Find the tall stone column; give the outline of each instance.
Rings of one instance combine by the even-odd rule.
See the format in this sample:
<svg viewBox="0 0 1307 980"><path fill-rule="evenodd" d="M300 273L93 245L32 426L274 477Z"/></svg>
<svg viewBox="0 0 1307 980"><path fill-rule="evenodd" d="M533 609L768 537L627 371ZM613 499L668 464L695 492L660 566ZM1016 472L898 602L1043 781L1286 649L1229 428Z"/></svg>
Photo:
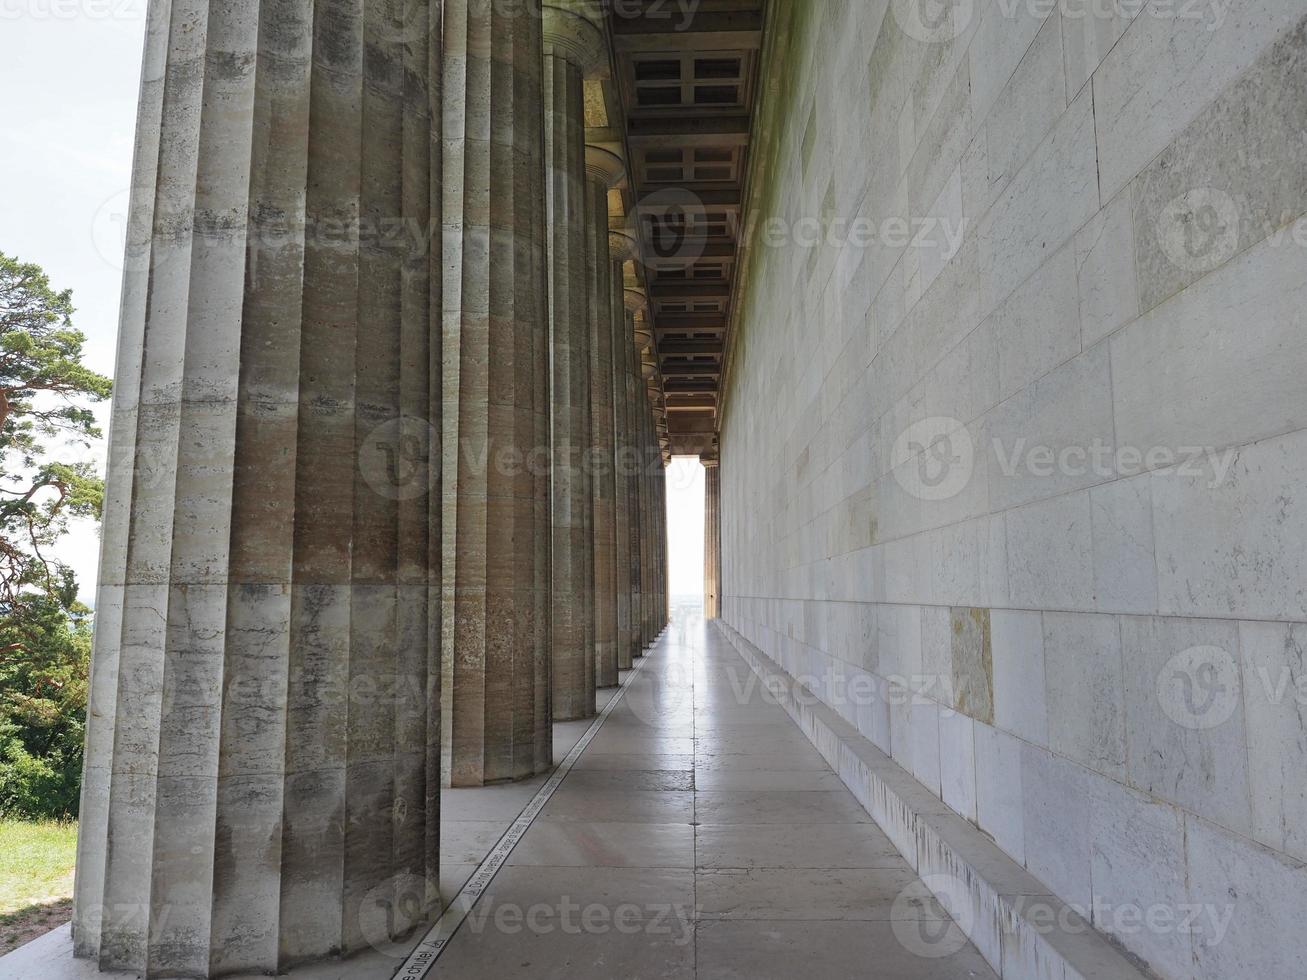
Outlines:
<svg viewBox="0 0 1307 980"><path fill-rule="evenodd" d="M439 4L413 4L400 34L385 4L364 0L235 0L213 3L151 3L137 132L89 707L73 931L75 954L151 977L275 973L297 962L387 941L415 924L394 908L425 914L438 902L439 607L433 603L440 514L430 490L441 347L432 326L441 254L430 232L439 220Z"/></svg>
<svg viewBox="0 0 1307 980"><path fill-rule="evenodd" d="M644 650L644 602L642 590L646 542L643 495L643 450L644 384L641 354L642 337L653 337L647 330L647 298L643 289L628 287L624 289L624 299L628 314L627 370L626 374L628 415L629 451L622 463L626 472L631 531L631 559L629 575L631 633L630 640L633 658L641 656Z"/></svg>
<svg viewBox="0 0 1307 980"><path fill-rule="evenodd" d="M650 530L651 503L648 475L649 466L648 409L643 361L641 359L638 395L637 444L637 474L640 550L637 587L640 613L639 622L641 650L646 649L650 642L649 629L650 563L652 559L652 540Z"/></svg>
<svg viewBox="0 0 1307 980"><path fill-rule="evenodd" d="M642 591L644 616L644 644L649 647L657 637L656 614L658 595L658 571L659 553L657 529L658 498L655 475L661 467L660 451L657 443L653 412L657 371L652 336L650 332L648 343L642 350L642 373L644 384L643 412L641 421L643 438L642 453L642 504L644 512L645 540Z"/></svg>
<svg viewBox="0 0 1307 980"><path fill-rule="evenodd" d="M450 478L443 557L445 598L450 623L442 664L445 779L453 786L470 786L529 777L552 767L549 659L550 547L549 380L541 24L539 0L507 4L486 0L445 0L445 243L444 331L447 350L445 472Z"/></svg>
<svg viewBox="0 0 1307 980"><path fill-rule="evenodd" d="M717 460L703 460L703 619L717 619L720 614L719 600L721 568L721 541L718 522L721 503L721 470Z"/></svg>
<svg viewBox="0 0 1307 980"><path fill-rule="evenodd" d="M669 607L668 576L666 466L660 449L655 477L658 503L657 512L658 556L658 603L656 611L656 626L659 633L667 626Z"/></svg>
<svg viewBox="0 0 1307 980"><path fill-rule="evenodd" d="M594 717L596 710L594 511L593 472L587 461L592 429L591 255L584 117L584 80L607 68L607 50L603 31L579 5L546 3L543 7L546 172L549 225L548 269L550 293L552 498L552 704L554 720L567 721Z"/></svg>
<svg viewBox="0 0 1307 980"><path fill-rule="evenodd" d="M619 684L617 643L616 514L616 488L614 415L615 381L612 365L613 266L609 250L607 193L624 175L623 159L600 146L586 146L586 158L588 189L587 236L588 271L590 276L591 378L591 449L589 467L593 476L594 525L593 530L596 686L611 687Z"/></svg>
<svg viewBox="0 0 1307 980"><path fill-rule="evenodd" d="M614 471L616 547L614 564L617 612L617 656L619 669L626 670L633 666L631 565L632 547L631 499L629 490L630 408L631 382L630 374L631 322L626 303L626 291L623 287L624 263L635 255L636 240L624 231L609 231L609 249L613 264L613 282L610 321L612 340L612 369L614 380Z"/></svg>

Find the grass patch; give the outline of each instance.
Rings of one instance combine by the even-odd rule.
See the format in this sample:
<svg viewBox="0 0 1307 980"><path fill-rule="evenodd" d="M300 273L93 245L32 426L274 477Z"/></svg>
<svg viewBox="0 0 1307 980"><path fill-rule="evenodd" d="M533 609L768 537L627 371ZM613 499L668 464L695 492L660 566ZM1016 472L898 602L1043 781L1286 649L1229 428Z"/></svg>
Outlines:
<svg viewBox="0 0 1307 980"><path fill-rule="evenodd" d="M0 818L0 955L63 923L70 916L77 831L77 822L30 822Z"/></svg>

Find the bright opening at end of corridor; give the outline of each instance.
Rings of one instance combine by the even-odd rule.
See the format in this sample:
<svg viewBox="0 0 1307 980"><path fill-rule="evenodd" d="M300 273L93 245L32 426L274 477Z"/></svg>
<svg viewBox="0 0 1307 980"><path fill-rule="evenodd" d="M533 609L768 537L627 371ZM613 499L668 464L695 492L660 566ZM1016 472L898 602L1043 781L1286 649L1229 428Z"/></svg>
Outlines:
<svg viewBox="0 0 1307 980"><path fill-rule="evenodd" d="M702 617L704 592L704 551L705 469L697 457L675 456L666 471L670 614L673 625L683 628L688 623Z"/></svg>

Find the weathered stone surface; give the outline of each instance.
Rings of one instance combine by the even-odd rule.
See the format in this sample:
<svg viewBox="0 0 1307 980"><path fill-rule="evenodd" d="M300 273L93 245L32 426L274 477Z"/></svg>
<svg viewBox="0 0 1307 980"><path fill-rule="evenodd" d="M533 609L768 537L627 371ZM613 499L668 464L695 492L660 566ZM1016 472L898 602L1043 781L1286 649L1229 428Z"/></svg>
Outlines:
<svg viewBox="0 0 1307 980"><path fill-rule="evenodd" d="M277 972L295 961L355 951L408 930L408 923L373 913L398 902L422 915L438 902L439 513L432 456L439 403L439 265L439 103L441 83L432 45L441 25L425 4L410 9L411 36L400 43L362 1L321 8L299 3L244 2L214 5L152 4L147 36L106 513L106 541L92 679L74 927L76 953L151 976Z"/></svg>
<svg viewBox="0 0 1307 980"><path fill-rule="evenodd" d="M623 159L600 147L591 145L585 147L586 175L585 242L588 311L587 327L590 338L590 423L586 465L591 473L592 506L594 517L590 544L593 567L594 642L591 650L597 687L612 687L618 684L617 532L616 521L616 448L614 404L616 379L613 370L613 267L609 250L607 191L624 175Z"/></svg>
<svg viewBox="0 0 1307 980"><path fill-rule="evenodd" d="M1023 164L1066 110L1068 93L1057 77L1063 65L1063 45L1061 17L1051 16L1046 18L1005 87L985 122L983 133L987 143L987 159L991 181L1007 181L1020 171ZM1009 22L1006 26L1008 39L1016 31Z"/></svg>
<svg viewBox="0 0 1307 980"><path fill-rule="evenodd" d="M444 780L459 787L528 777L552 766L549 666L549 376L542 77L543 61L539 11L459 0L445 6L445 341L450 351L444 389L450 416L445 427L445 471L453 485L447 504L449 530L444 543L444 582L448 623L442 666Z"/></svg>
<svg viewBox="0 0 1307 980"><path fill-rule="evenodd" d="M608 236L610 256L613 262L610 295L611 370L614 382L614 438L613 457L615 546L614 557L614 582L616 601L616 654L619 671L633 667L631 564L634 545L629 467L632 423L630 363L631 329L623 288L624 264L633 256L637 243L627 234L610 231Z"/></svg>
<svg viewBox="0 0 1307 980"><path fill-rule="evenodd" d="M1206 460L1188 475L1163 470L1152 477L1153 509L1159 581L1159 611L1165 615L1222 616L1237 614L1253 618L1303 621L1307 614L1307 516L1304 511L1307 501L1297 491L1307 470L1307 433L1301 432L1257 443L1221 459L1229 464L1228 474L1216 480L1214 466Z"/></svg>
<svg viewBox="0 0 1307 980"><path fill-rule="evenodd" d="M1046 699L1049 721L1049 747L1056 752L1102 774L1124 781L1127 764L1126 736L1127 726L1122 640L1117 620L1111 616L1045 612L1043 616Z"/></svg>
<svg viewBox="0 0 1307 980"><path fill-rule="evenodd" d="M1132 945L1133 950L1158 974L1164 976L1184 976L1191 971L1191 936L1183 929L1166 927L1164 916L1183 908L1187 900L1185 843L1182 810L1107 780L1093 780L1089 794L1089 822L1095 926L1102 931ZM1139 923L1164 923L1153 929Z"/></svg>
<svg viewBox="0 0 1307 980"><path fill-rule="evenodd" d="M996 843L1019 863L1024 863L1025 850L1022 775L1022 742L1000 730L978 723L974 730L977 813L977 824L993 837Z"/></svg>
<svg viewBox="0 0 1307 980"><path fill-rule="evenodd" d="M1230 835L1193 815L1185 815L1185 850L1189 871L1188 904L1202 910L1198 930L1193 939L1195 974L1205 980L1215 980L1244 972L1254 963L1269 976L1293 976L1301 960L1297 929L1307 911L1307 892L1302 887L1307 865L1242 838Z"/></svg>
<svg viewBox="0 0 1307 980"><path fill-rule="evenodd" d="M990 610L974 608L952 609L951 615L953 707L971 717L991 725L994 719L994 685Z"/></svg>
<svg viewBox="0 0 1307 980"><path fill-rule="evenodd" d="M1174 141L1187 125L1261 56L1279 36L1302 19L1302 8L1293 0L1233 0L1228 4L1203 10L1200 16L1137 15L1094 75L1093 88L1103 199L1110 199Z"/></svg>
<svg viewBox="0 0 1307 980"><path fill-rule="evenodd" d="M1003 400L1026 389L1034 382L1079 353L1081 348L1081 326L1078 314L1078 301L1074 249L1067 244L995 310L993 317L997 341L1000 384L999 399Z"/></svg>
<svg viewBox="0 0 1307 980"><path fill-rule="evenodd" d="M1140 790L1162 796L1237 833L1248 834L1251 829L1251 808L1248 791L1248 758L1243 710L1238 683L1238 626L1237 622L1148 617L1124 617L1120 629L1122 652L1132 668L1126 679L1126 706L1129 735L1129 782Z"/></svg>
<svg viewBox="0 0 1307 980"><path fill-rule="evenodd" d="M1005 524L1012 604L1018 608L1093 609L1093 529L1089 493L1080 492L1058 497L1007 512Z"/></svg>
<svg viewBox="0 0 1307 980"><path fill-rule="evenodd" d="M1289 240L1263 241L1128 326L1110 340L1118 445L1134 447L1144 455L1153 450L1222 450L1301 429L1307 422L1307 394L1298 382L1307 366L1301 336L1301 313L1307 288L1302 275L1303 249ZM1222 357L1210 356L1213 349L1222 350Z"/></svg>
<svg viewBox="0 0 1307 980"><path fill-rule="evenodd" d="M1105 4L1090 0L1069 0L1061 6L1060 20L1065 56L1065 81L1068 96L1074 98L1089 80L1140 10L1140 6L1118 0Z"/></svg>
<svg viewBox="0 0 1307 980"><path fill-rule="evenodd" d="M1075 241L1080 322L1083 348L1088 349L1139 315L1140 303L1136 264L1131 192L1128 188L1110 202L1078 232Z"/></svg>
<svg viewBox="0 0 1307 980"><path fill-rule="evenodd" d="M1157 570L1153 556L1154 536L1150 477L1143 476L1094 487L1090 492L1091 516L1093 531L1094 597L1096 607L1109 612L1153 613L1157 610L1158 597Z"/></svg>
<svg viewBox="0 0 1307 980"><path fill-rule="evenodd" d="M939 714L941 783L942 799L958 813L972 821L977 820L976 771L974 732L976 723L964 713L945 710Z"/></svg>
<svg viewBox="0 0 1307 980"><path fill-rule="evenodd" d="M1303 721L1303 692L1307 691L1307 667L1304 657L1307 629L1303 624L1269 623L1241 623L1239 634L1241 653L1243 706L1248 742L1249 773L1254 837L1262 843L1300 859L1307 859L1307 782L1300 778L1307 761L1307 728Z"/></svg>
<svg viewBox="0 0 1307 980"><path fill-rule="evenodd" d="M1046 695L1044 638L1042 616L1037 612L1002 610L991 611L991 636L993 669L994 725L1038 745L1047 745L1050 725Z"/></svg>
<svg viewBox="0 0 1307 980"><path fill-rule="evenodd" d="M549 230L551 485L551 643L552 712L561 722L595 715L594 600L594 558L591 542L594 521L593 468L589 463L591 420L591 348L588 235L589 198L584 163L585 144L583 93L584 76L595 59L583 49L603 50L601 30L569 11L545 6L545 59L544 64L546 181Z"/></svg>
<svg viewBox="0 0 1307 980"><path fill-rule="evenodd" d="M961 707L972 725L976 819L1064 901L1088 904L1096 890L1174 907L1176 880L1193 880L1193 854L1176 854L1175 826L1200 821L1230 846L1256 837L1279 862L1303 857L1301 796L1287 774L1302 767L1300 697L1268 701L1246 676L1269 665L1293 678L1304 602L1302 355L1301 112L1304 12L1285 0L1246 0L1184 12L1155 5L990 3L944 5L930 25L912 21L913 4L830 4L796 21L758 113L774 123L755 138L754 227L791 230L815 219L827 239L814 247L756 232L744 252L721 408L722 620L791 672L815 670L824 703L968 817L974 804L957 751L967 723L937 713ZM1204 643L1228 651L1242 699L1228 723L1210 730L1177 727L1157 691L1172 658ZM1277 953L1192 951L1173 932L1144 936L1101 921L1127 949L1166 973L1277 972ZM962 220L944 261L929 241L890 240L895 218L944 224ZM952 645L950 610L988 610L991 673L973 641ZM1185 245L1201 232L1229 242L1219 262L1187 269ZM923 707L890 697L891 684L945 674ZM1120 819L1130 835L1091 854L1089 811L1105 826ZM967 684L991 676L992 699L963 704ZM850 712L838 699L855 682L876 693ZM1024 945L1010 963L1019 972L1044 961ZM1141 856L1156 846L1160 873L1147 881ZM1189 676L1200 703L1210 674Z"/></svg>
<svg viewBox="0 0 1307 980"><path fill-rule="evenodd" d="M719 462L707 459L704 463L705 469L705 531L704 546L705 564L704 587L704 619L715 619L720 615L721 557L720 518L720 473Z"/></svg>
<svg viewBox="0 0 1307 980"><path fill-rule="evenodd" d="M1091 873L1088 799L1092 775L1075 763L1032 745L1021 743L1021 776L1025 864L1029 871L1065 900L1087 909L1091 895Z"/></svg>

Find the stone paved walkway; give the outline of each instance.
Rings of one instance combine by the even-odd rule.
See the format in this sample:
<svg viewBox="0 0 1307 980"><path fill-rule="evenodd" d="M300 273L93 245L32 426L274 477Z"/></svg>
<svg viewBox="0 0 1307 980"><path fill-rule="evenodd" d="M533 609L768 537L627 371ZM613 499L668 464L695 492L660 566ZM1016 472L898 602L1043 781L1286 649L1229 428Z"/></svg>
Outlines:
<svg viewBox="0 0 1307 980"><path fill-rule="evenodd" d="M958 939L904 861L782 709L771 703L755 675L713 628L699 628L683 639L669 630L442 957L434 977L558 978L697 978L701 980L872 977L881 980L988 978L995 976L974 948ZM927 951L956 950L951 956L922 956L909 946Z"/></svg>
<svg viewBox="0 0 1307 980"><path fill-rule="evenodd" d="M713 628L698 627L685 636L670 628L625 688L620 700L439 959L430 977L507 980L586 980L860 978L887 980L994 980L993 972L946 918L890 843L735 651ZM446 793L442 796L442 893L452 897L546 780ZM0 980L100 977L92 964L71 959L67 927L0 961ZM291 970L296 980L389 980L407 948ZM555 726L555 758L561 760L589 728L585 722Z"/></svg>

